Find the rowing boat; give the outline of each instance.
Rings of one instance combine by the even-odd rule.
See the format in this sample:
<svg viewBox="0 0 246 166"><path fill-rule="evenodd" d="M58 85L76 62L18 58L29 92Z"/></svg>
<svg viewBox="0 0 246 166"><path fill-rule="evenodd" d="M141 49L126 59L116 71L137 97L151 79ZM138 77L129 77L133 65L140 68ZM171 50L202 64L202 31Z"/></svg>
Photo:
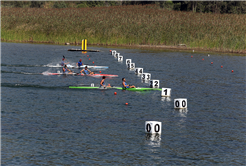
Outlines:
<svg viewBox="0 0 246 166"><path fill-rule="evenodd" d="M146 91L153 90L157 90L161 91L163 89L155 88L148 88L144 87L130 88L125 88L127 89L120 87L108 87L104 88L100 87L84 86L69 86L70 89L110 89L112 88L122 90L137 91Z"/></svg>
<svg viewBox="0 0 246 166"><path fill-rule="evenodd" d="M99 77L105 76L106 77L118 77L118 75L106 74L91 74L87 75L82 73L58 73L60 72L56 73L44 72L41 74L46 75L71 75L84 76Z"/></svg>

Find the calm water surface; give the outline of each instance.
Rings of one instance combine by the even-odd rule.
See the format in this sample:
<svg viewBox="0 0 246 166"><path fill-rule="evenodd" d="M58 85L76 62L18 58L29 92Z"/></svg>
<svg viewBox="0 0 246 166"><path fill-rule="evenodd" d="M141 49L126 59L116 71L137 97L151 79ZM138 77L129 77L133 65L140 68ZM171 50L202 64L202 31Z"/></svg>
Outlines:
<svg viewBox="0 0 246 166"><path fill-rule="evenodd" d="M89 52L85 54L66 51L70 48L80 48L80 46L68 46L33 44L1 43L1 160L2 165L245 165L245 64L246 56L234 56L223 54L210 54L209 58L206 53L165 52L149 50L94 47L89 49L98 49L102 52ZM64 55L70 64L75 64L80 59L86 64L92 65L93 60L97 66L109 66L108 70L100 70L106 74L118 74L119 78L107 78L105 83L120 87L122 77L126 77L126 82L141 87L147 87L148 83L143 83L140 78L132 71L126 70L125 59L131 59L136 63L136 67L142 67L144 72L151 73L152 78L160 81L160 87L172 88L171 97L160 97L160 91L140 92L123 91L111 89L103 90L81 90L69 89L68 85L91 84L99 85L101 78L74 76L47 76L39 74L46 71L53 72L61 71L63 69L46 67L49 64L58 64ZM162 121L162 135L155 137L150 137L145 134L145 124L147 120ZM188 110L175 110L173 102L177 98L187 98L188 104ZM109 52L114 49L124 56L124 61L119 63ZM79 72L78 68L72 71ZM99 69L94 71L99 74Z"/></svg>

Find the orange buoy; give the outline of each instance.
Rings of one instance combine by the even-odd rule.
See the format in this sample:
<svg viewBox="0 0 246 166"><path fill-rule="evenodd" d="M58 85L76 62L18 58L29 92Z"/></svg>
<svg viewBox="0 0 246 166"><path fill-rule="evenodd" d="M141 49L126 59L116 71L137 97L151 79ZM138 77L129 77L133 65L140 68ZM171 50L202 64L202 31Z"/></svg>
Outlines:
<svg viewBox="0 0 246 166"><path fill-rule="evenodd" d="M114 95L117 95L116 91L115 93L114 91Z"/></svg>
<svg viewBox="0 0 246 166"><path fill-rule="evenodd" d="M90 58L89 59L90 61Z"/></svg>
<svg viewBox="0 0 246 166"><path fill-rule="evenodd" d="M125 105L128 105L128 103L125 103Z"/></svg>
<svg viewBox="0 0 246 166"><path fill-rule="evenodd" d="M233 73L234 71L235 70L230 71Z"/></svg>
<svg viewBox="0 0 246 166"><path fill-rule="evenodd" d="M101 73L101 71L98 72Z"/></svg>
<svg viewBox="0 0 246 166"><path fill-rule="evenodd" d="M86 56L89 57L89 55Z"/></svg>
<svg viewBox="0 0 246 166"><path fill-rule="evenodd" d="M92 63L94 64L94 60Z"/></svg>
<svg viewBox="0 0 246 166"><path fill-rule="evenodd" d="M193 56L190 57L193 58Z"/></svg>
<svg viewBox="0 0 246 166"><path fill-rule="evenodd" d="M222 64L221 67L222 68L223 68Z"/></svg>
<svg viewBox="0 0 246 166"><path fill-rule="evenodd" d="M210 63L213 64L213 62Z"/></svg>
<svg viewBox="0 0 246 166"><path fill-rule="evenodd" d="M204 60L203 58L202 60Z"/></svg>

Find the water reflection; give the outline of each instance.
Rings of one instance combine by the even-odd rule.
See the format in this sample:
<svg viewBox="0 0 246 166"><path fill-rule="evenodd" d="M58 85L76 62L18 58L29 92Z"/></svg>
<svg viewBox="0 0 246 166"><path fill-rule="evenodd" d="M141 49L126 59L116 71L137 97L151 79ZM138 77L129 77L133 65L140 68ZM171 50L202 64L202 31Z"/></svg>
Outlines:
<svg viewBox="0 0 246 166"><path fill-rule="evenodd" d="M178 114L176 114L178 118L179 117L187 117L188 109L186 108L182 109L174 109L174 112L177 113L178 111Z"/></svg>
<svg viewBox="0 0 246 166"><path fill-rule="evenodd" d="M146 141L147 145L149 145L153 147L160 147L161 143L161 135L159 134L148 134L150 133L146 134Z"/></svg>
<svg viewBox="0 0 246 166"><path fill-rule="evenodd" d="M169 97L161 97L161 101L163 102L166 101L170 102L171 100L171 98Z"/></svg>
<svg viewBox="0 0 246 166"><path fill-rule="evenodd" d="M145 83L149 84L149 80L145 80L141 79L141 83Z"/></svg>

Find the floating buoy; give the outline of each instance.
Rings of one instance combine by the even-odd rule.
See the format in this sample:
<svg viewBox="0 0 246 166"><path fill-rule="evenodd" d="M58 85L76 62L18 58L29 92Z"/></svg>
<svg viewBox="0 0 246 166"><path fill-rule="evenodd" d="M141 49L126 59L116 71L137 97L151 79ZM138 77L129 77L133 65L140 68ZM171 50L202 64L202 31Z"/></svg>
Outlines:
<svg viewBox="0 0 246 166"><path fill-rule="evenodd" d="M204 60L203 58L202 60Z"/></svg>
<svg viewBox="0 0 246 166"><path fill-rule="evenodd" d="M193 58L193 56L190 57Z"/></svg>
<svg viewBox="0 0 246 166"><path fill-rule="evenodd" d="M235 70L230 71L233 73L234 71Z"/></svg>
<svg viewBox="0 0 246 166"><path fill-rule="evenodd" d="M101 71L98 72L101 73Z"/></svg>
<svg viewBox="0 0 246 166"><path fill-rule="evenodd" d="M213 62L210 63L213 64Z"/></svg>
<svg viewBox="0 0 246 166"><path fill-rule="evenodd" d="M125 103L125 105L128 105L128 103Z"/></svg>
<svg viewBox="0 0 246 166"><path fill-rule="evenodd" d="M94 60L92 63L94 64Z"/></svg>
<svg viewBox="0 0 246 166"><path fill-rule="evenodd" d="M222 64L221 67L222 68L223 68Z"/></svg>
<svg viewBox="0 0 246 166"><path fill-rule="evenodd" d="M90 58L89 59L90 61Z"/></svg>
<svg viewBox="0 0 246 166"><path fill-rule="evenodd" d="M114 95L117 95L117 92L114 92Z"/></svg>
<svg viewBox="0 0 246 166"><path fill-rule="evenodd" d="M89 57L89 55L86 56Z"/></svg>

